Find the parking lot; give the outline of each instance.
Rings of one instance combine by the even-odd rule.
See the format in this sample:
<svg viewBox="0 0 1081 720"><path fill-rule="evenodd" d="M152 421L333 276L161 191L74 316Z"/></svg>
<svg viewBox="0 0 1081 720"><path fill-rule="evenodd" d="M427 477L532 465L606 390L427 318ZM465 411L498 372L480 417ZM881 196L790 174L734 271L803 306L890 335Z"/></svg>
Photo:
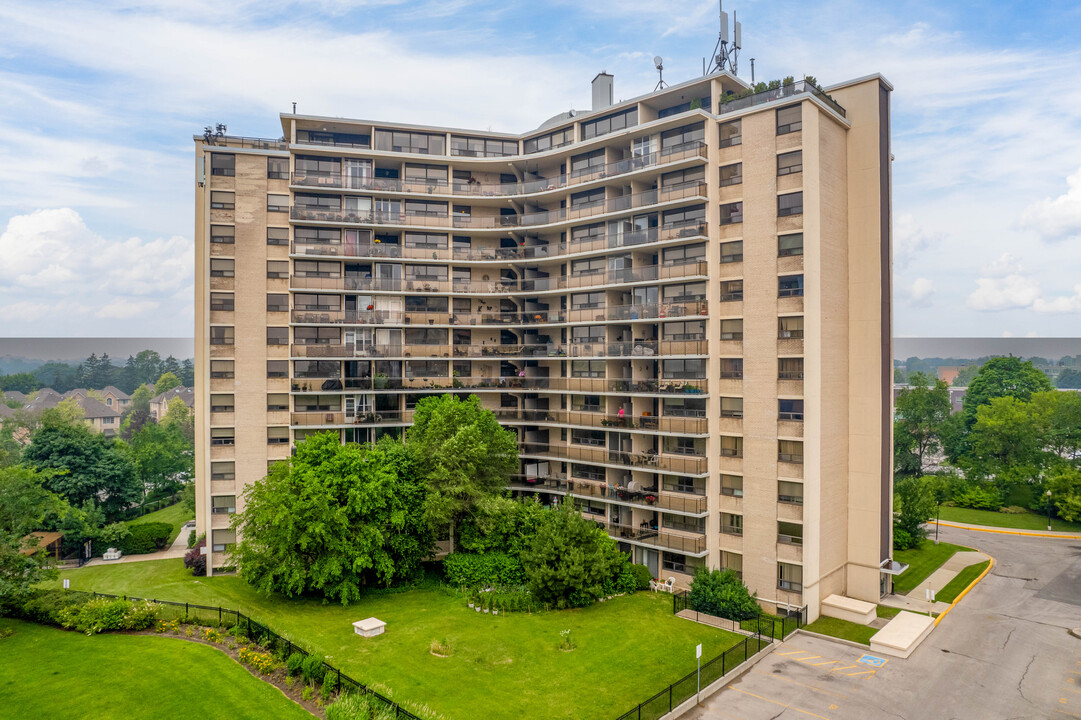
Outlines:
<svg viewBox="0 0 1081 720"><path fill-rule="evenodd" d="M796 634L732 684L683 717L698 720L782 720L816 718L824 720L865 720L869 718L934 719L1081 718L1081 640L1068 635L1068 628L1081 627L1081 541L1001 535L943 527L941 540L977 548L996 558L994 570L957 605L909 659L890 658L840 642Z"/></svg>

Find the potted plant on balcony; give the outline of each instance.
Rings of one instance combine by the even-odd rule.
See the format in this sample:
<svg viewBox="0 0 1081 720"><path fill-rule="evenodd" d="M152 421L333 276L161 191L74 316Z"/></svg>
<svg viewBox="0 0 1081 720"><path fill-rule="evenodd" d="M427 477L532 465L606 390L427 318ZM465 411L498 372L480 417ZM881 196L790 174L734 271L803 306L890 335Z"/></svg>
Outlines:
<svg viewBox="0 0 1081 720"><path fill-rule="evenodd" d="M657 496L649 494L644 497L645 502L649 505L654 505L657 500Z"/></svg>
<svg viewBox="0 0 1081 720"><path fill-rule="evenodd" d="M388 379L386 374L376 372L373 376L373 389L386 389Z"/></svg>

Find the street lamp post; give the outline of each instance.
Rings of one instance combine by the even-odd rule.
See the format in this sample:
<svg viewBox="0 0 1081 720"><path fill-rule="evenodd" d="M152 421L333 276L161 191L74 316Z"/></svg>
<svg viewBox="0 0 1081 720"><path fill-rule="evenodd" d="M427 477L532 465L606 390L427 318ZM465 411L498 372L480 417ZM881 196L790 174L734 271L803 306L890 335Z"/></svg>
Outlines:
<svg viewBox="0 0 1081 720"><path fill-rule="evenodd" d="M936 520L935 545L939 544L939 525L940 515L941 501L939 501L936 507Z"/></svg>
<svg viewBox="0 0 1081 720"><path fill-rule="evenodd" d="M1051 515L1052 511L1051 498L1052 494L1051 490L1047 490L1045 494L1047 499L1048 513L1048 525L1047 527L1048 531L1051 531Z"/></svg>

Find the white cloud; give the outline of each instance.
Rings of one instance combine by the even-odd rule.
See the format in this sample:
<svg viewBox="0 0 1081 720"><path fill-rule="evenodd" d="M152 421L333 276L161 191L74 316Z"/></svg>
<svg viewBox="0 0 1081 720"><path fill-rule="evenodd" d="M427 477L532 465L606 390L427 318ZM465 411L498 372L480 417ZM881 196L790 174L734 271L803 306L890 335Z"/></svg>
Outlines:
<svg viewBox="0 0 1081 720"><path fill-rule="evenodd" d="M910 303L914 306L919 307L926 307L930 305L931 298L935 292L932 281L926 278L918 277L909 285L908 290Z"/></svg>
<svg viewBox="0 0 1081 720"><path fill-rule="evenodd" d="M1075 285L1073 289L1075 294L1071 296L1061 296L1049 299L1037 298L1033 304L1033 308L1036 312L1057 314L1070 313L1081 313L1081 285Z"/></svg>
<svg viewBox="0 0 1081 720"><path fill-rule="evenodd" d="M919 225L912 213L899 213L895 218L893 233L893 248L895 264L901 268L907 267L914 258L937 243L938 238Z"/></svg>
<svg viewBox="0 0 1081 720"><path fill-rule="evenodd" d="M969 295L966 303L969 308L981 311L991 311L1028 308L1040 297L1041 291L1038 282L1024 275L1012 274L1001 277L981 278L976 279L977 289Z"/></svg>
<svg viewBox="0 0 1081 720"><path fill-rule="evenodd" d="M160 302L149 300L133 300L122 298L113 301L101 307L94 313L96 317L126 320L139 316L145 316L160 306Z"/></svg>
<svg viewBox="0 0 1081 720"><path fill-rule="evenodd" d="M1031 204L1026 208L1021 218L1021 225L1030 227L1046 242L1081 241L1081 168L1067 178L1068 189L1066 193L1052 199L1046 198Z"/></svg>
<svg viewBox="0 0 1081 720"><path fill-rule="evenodd" d="M1024 269L1017 258L1013 254L1006 252L990 263L985 264L981 266L981 272L985 277L1001 278L1010 275L1014 275L1021 274Z"/></svg>

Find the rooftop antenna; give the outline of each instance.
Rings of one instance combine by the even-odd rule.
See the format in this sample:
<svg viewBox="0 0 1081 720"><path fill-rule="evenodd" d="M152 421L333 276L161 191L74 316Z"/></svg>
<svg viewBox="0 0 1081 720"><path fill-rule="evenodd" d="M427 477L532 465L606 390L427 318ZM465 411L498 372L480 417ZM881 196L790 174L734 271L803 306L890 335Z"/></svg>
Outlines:
<svg viewBox="0 0 1081 720"><path fill-rule="evenodd" d="M733 12L733 33L731 43L729 37L728 15L723 9L723 0L718 0L720 26L718 39L712 54L712 63L708 68L707 74L728 70L733 75L738 75L738 55L741 48L741 24L738 20L735 12Z"/></svg>
<svg viewBox="0 0 1081 720"><path fill-rule="evenodd" d="M655 56L653 60L659 75L659 80L653 92L667 87L667 83L664 82L663 77L663 59L659 56Z"/></svg>
<svg viewBox="0 0 1081 720"><path fill-rule="evenodd" d="M292 111L295 116L296 113L296 104L297 104L294 100L292 103Z"/></svg>

